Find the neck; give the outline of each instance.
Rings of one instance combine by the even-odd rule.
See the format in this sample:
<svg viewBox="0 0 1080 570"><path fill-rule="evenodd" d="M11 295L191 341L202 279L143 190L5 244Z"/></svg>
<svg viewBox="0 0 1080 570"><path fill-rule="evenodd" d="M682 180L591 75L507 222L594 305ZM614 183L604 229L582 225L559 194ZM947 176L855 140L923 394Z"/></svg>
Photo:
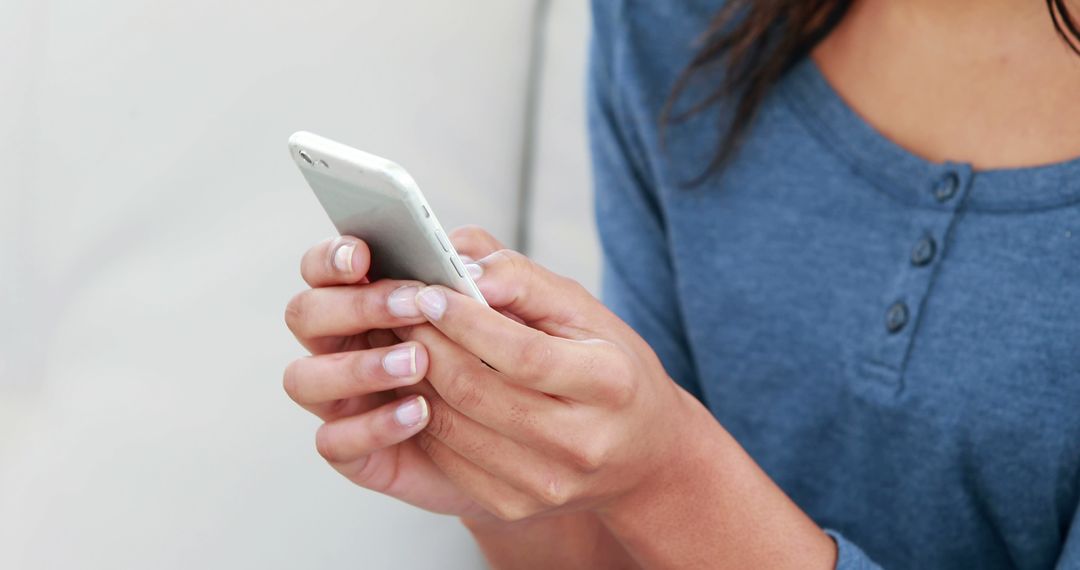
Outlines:
<svg viewBox="0 0 1080 570"><path fill-rule="evenodd" d="M938 55L970 63L1016 57L1032 56L1057 66L1074 67L1080 59L1055 32L1052 17L1044 3L1032 0L910 0L903 2L887 0L856 0L850 17L864 19L883 31L901 34L924 45L934 44L937 48Z"/></svg>
<svg viewBox="0 0 1080 570"><path fill-rule="evenodd" d="M1055 162L1080 156L1080 104L1074 94L1080 92L1080 59L1056 33L1045 3L1032 0L856 0L847 15L813 54L829 81L857 112L888 137L927 159L967 161L980 168L1015 167Z"/></svg>

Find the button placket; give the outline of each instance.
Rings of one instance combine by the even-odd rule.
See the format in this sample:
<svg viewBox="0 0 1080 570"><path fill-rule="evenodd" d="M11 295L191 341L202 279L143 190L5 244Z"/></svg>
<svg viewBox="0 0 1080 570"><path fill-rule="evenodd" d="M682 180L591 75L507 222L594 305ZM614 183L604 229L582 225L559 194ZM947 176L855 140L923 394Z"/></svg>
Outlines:
<svg viewBox="0 0 1080 570"><path fill-rule="evenodd" d="M910 311L905 301L898 301L891 305L886 314L885 322L888 332L895 334L903 330L910 318Z"/></svg>
<svg viewBox="0 0 1080 570"><path fill-rule="evenodd" d="M951 171L947 171L935 182L933 192L934 198L941 203L946 203L957 195L961 182L959 175L955 172Z"/></svg>
<svg viewBox="0 0 1080 570"><path fill-rule="evenodd" d="M937 248L936 241L932 235L926 234L917 241L911 252L911 262L914 267L923 267L931 263L935 257Z"/></svg>
<svg viewBox="0 0 1080 570"><path fill-rule="evenodd" d="M878 389L885 388L887 393L899 393L903 388L903 375L907 360L922 313L925 299L930 294L938 268L942 262L948 237L958 218L971 182L970 168L960 166L945 169L939 177L930 181L928 190L931 206L911 208L911 232L906 236L908 256L896 259L894 278L887 289L881 294L874 330L866 336L864 356L859 365L860 376L874 380L871 384Z"/></svg>

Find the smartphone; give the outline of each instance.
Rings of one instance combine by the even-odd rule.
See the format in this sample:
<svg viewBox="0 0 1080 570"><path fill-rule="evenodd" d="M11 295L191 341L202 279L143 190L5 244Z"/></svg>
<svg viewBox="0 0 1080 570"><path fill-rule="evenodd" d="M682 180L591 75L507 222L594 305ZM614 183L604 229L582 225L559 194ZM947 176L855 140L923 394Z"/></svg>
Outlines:
<svg viewBox="0 0 1080 570"><path fill-rule="evenodd" d="M290 151L293 159L339 233L360 238L368 244L372 257L369 279L373 281L380 278L417 280L429 284L444 285L486 304L481 293L466 271L462 262L415 181L403 168L388 160L308 132L297 132L289 138Z"/></svg>

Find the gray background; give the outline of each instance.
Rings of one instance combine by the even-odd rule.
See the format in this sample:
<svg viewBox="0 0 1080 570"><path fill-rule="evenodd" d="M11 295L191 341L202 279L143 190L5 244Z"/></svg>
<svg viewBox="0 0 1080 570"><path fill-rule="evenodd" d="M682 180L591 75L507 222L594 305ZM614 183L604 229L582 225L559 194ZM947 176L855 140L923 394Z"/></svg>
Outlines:
<svg viewBox="0 0 1080 570"><path fill-rule="evenodd" d="M280 388L281 370L302 352L282 323L283 304L299 289L298 258L309 245L331 234L332 228L287 156L286 139L293 130L308 129L391 158L410 169L447 226L478 222L509 242L518 234L522 167L532 163L524 182L536 192L525 218L534 257L596 290L597 250L592 227L584 130L582 79L587 31L585 0L553 0L545 19L534 2L522 0L267 1L0 0L0 188L0 568L148 568L237 567L466 568L483 566L477 551L455 520L419 511L349 484L319 460L312 443L317 422L291 403ZM528 130L530 39L537 28L544 35L535 129Z"/></svg>

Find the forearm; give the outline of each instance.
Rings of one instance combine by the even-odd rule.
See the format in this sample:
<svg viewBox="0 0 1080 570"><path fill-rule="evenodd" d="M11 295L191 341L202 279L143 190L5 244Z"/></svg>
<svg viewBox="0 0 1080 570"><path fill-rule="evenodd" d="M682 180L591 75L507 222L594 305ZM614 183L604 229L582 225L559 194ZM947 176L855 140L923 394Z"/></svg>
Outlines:
<svg viewBox="0 0 1080 570"><path fill-rule="evenodd" d="M594 514L582 512L511 523L493 523L462 519L473 535L491 566L496 569L548 569L639 568L636 563Z"/></svg>
<svg viewBox="0 0 1080 570"><path fill-rule="evenodd" d="M836 556L836 544L778 488L724 429L714 422L715 428L686 443L678 463L665 468L650 484L619 500L600 514L602 520L641 564L648 568L834 568ZM701 408L690 413L709 413Z"/></svg>

